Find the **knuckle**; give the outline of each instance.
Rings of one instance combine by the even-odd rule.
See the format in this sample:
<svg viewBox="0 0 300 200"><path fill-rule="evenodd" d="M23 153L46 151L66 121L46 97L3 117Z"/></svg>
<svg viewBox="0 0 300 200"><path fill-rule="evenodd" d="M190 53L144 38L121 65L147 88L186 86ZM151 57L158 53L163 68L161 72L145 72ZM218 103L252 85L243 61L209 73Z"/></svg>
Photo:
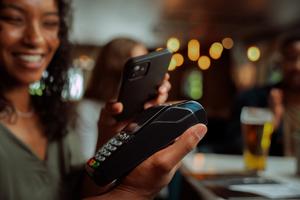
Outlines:
<svg viewBox="0 0 300 200"><path fill-rule="evenodd" d="M167 159L164 158L164 156L157 156L153 161L153 165L157 171L158 171L162 173L167 173L172 170L173 166L170 165Z"/></svg>
<svg viewBox="0 0 300 200"><path fill-rule="evenodd" d="M168 83L168 89L170 90L172 87L171 83L169 81Z"/></svg>

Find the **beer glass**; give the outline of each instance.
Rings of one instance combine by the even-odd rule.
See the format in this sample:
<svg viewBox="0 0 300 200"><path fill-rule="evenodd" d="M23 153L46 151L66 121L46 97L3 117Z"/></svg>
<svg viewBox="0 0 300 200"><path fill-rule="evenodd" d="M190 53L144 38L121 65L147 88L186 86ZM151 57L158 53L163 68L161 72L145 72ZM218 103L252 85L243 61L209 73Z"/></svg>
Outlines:
<svg viewBox="0 0 300 200"><path fill-rule="evenodd" d="M295 150L295 156L297 163L296 174L300 176L300 130L297 130L294 134Z"/></svg>
<svg viewBox="0 0 300 200"><path fill-rule="evenodd" d="M243 107L241 114L241 122L242 130L244 145L243 155L244 159L244 163L247 170L251 170L256 171L264 170L266 167L266 162L271 142L271 135L273 132L273 123L272 125L273 115L269 109L253 107Z"/></svg>

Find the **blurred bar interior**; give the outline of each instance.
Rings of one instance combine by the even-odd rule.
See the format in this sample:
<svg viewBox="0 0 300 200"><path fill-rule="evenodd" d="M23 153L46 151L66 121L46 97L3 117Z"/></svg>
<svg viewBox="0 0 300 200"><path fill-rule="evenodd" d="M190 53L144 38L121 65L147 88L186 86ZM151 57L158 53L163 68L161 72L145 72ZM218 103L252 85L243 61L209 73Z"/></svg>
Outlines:
<svg viewBox="0 0 300 200"><path fill-rule="evenodd" d="M280 38L287 33L299 30L300 24L300 1L296 0L167 0L91 0L87 1L73 0L74 15L73 30L70 36L74 45L73 52L74 70L70 72L73 84L65 97L76 100L81 98L96 58L102 47L109 40L119 36L128 36L139 40L145 43L150 51L166 47L174 52L173 59L169 67L171 78L172 89L168 100L194 99L203 104L209 114L209 130L203 142L213 140L216 144L223 142L219 138L230 119L233 100L237 94L250 88L280 81L281 77L278 48Z"/></svg>
<svg viewBox="0 0 300 200"><path fill-rule="evenodd" d="M162 47L169 47L174 53L173 60L169 68L171 77L172 88L169 100L188 99L195 99L202 103L208 112L210 120L208 137L221 133L230 116L231 103L235 95L256 85L278 82L281 78L278 61L279 57L277 50L280 37L286 33L299 29L300 21L300 1L294 0L233 0L229 1L223 0L131 0L127 1L117 0L97 0L89 1L73 0L74 15L73 30L71 37L74 44L73 53L74 65L83 69L83 79L78 76L78 70L73 72L77 78L73 78L74 85L68 98L79 99L83 92L81 86L86 84L101 46L111 39L120 36L129 36L145 43L150 51Z"/></svg>

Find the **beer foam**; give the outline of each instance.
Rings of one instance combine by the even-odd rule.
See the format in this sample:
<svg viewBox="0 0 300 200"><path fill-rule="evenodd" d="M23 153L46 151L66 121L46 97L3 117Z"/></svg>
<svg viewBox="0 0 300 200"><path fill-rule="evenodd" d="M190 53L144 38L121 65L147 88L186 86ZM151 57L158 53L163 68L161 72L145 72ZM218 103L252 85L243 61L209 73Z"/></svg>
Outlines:
<svg viewBox="0 0 300 200"><path fill-rule="evenodd" d="M273 114L270 110L265 108L251 107L243 107L242 110L241 114L240 119L243 124L251 124L262 125L267 122L271 122L273 119Z"/></svg>

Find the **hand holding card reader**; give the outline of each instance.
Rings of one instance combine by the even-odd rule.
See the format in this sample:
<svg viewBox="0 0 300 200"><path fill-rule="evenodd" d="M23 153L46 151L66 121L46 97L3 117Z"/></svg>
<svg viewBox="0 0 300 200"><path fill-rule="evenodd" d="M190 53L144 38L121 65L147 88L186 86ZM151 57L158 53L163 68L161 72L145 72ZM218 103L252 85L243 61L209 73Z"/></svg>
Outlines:
<svg viewBox="0 0 300 200"><path fill-rule="evenodd" d="M188 128L196 124L201 123L207 124L207 120L206 113L202 105L194 101L185 101L180 103L158 106L147 109L139 115L118 134L110 140L98 150L94 157L89 160L86 165L86 170L90 177L99 185L105 185L122 178L143 161L159 150L169 145Z"/></svg>

